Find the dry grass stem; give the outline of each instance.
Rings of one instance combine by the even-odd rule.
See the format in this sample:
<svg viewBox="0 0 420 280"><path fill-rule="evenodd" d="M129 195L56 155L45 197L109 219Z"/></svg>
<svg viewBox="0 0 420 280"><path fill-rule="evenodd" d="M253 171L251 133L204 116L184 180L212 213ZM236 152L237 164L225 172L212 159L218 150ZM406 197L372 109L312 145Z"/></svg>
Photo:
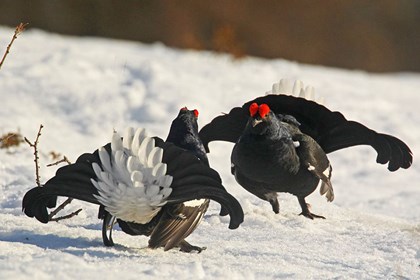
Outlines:
<svg viewBox="0 0 420 280"><path fill-rule="evenodd" d="M9 132L1 137L0 140L0 149L3 149L8 148L14 146L19 146L20 144L20 143L24 142L22 135L19 133Z"/></svg>

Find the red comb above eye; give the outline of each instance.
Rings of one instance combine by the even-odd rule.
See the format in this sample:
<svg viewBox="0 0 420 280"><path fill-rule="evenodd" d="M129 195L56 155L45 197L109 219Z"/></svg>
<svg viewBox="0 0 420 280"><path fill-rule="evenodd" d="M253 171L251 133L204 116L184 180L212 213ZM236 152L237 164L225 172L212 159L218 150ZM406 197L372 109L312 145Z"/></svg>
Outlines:
<svg viewBox="0 0 420 280"><path fill-rule="evenodd" d="M250 115L251 117L255 116L255 115L258 111L259 106L258 105L257 103L252 103L249 108Z"/></svg>
<svg viewBox="0 0 420 280"><path fill-rule="evenodd" d="M270 109L268 105L266 104L261 104L259 107L259 116L260 114L261 118L264 118L270 111Z"/></svg>
<svg viewBox="0 0 420 280"><path fill-rule="evenodd" d="M194 109L193 112L196 118L198 118L199 114L198 110Z"/></svg>
<svg viewBox="0 0 420 280"><path fill-rule="evenodd" d="M186 106L184 106L184 107L179 110L181 111L187 111L188 110Z"/></svg>

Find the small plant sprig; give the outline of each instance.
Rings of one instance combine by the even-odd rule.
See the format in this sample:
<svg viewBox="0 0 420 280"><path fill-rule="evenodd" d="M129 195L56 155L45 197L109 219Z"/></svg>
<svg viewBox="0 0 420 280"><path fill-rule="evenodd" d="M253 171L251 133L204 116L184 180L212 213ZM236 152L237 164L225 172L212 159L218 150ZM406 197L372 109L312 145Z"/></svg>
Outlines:
<svg viewBox="0 0 420 280"><path fill-rule="evenodd" d="M31 143L25 136L24 138L25 142L27 142L31 148L32 147L34 150L34 155L35 159L34 159L36 170L36 184L40 187L41 187L39 171L39 161L38 150L37 145L38 147L39 138L41 135L41 131L43 127L42 123L40 126L35 140L34 143Z"/></svg>
<svg viewBox="0 0 420 280"><path fill-rule="evenodd" d="M14 146L19 146L20 144L20 143L24 142L22 135L18 132L10 132L8 133L3 135L0 139L0 149L7 149Z"/></svg>
<svg viewBox="0 0 420 280"><path fill-rule="evenodd" d="M26 27L29 23L20 23L16 28L13 36L11 40L11 41L7 47L5 52L0 62L0 70L6 58L10 51L12 45L19 35L24 31Z"/></svg>
<svg viewBox="0 0 420 280"><path fill-rule="evenodd" d="M40 171L39 164L38 147L39 139L41 135L41 131L43 127L43 125L41 124L38 131L34 144L25 137L24 139L34 150L34 155L35 159L34 159L36 171L36 184L40 187L42 187L40 180L39 169ZM65 201L49 214L49 221L54 221L58 222L58 221L71 218L79 214L82 210L83 209L79 209L67 215L55 218L53 217L57 215L57 213L64 209L67 205L71 203L73 199L68 197ZM72 164L71 163L66 156L62 156L64 157L62 159L55 162L47 165L47 167L53 166L65 162L68 164Z"/></svg>

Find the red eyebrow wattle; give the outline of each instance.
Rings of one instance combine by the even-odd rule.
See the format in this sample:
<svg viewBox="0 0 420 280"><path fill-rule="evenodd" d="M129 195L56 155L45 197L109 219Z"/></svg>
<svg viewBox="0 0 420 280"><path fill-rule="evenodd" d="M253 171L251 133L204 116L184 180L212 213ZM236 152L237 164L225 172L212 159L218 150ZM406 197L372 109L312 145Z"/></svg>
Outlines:
<svg viewBox="0 0 420 280"><path fill-rule="evenodd" d="M255 116L255 115L258 111L259 107L257 103L252 103L249 108L250 115L251 117Z"/></svg>
<svg viewBox="0 0 420 280"><path fill-rule="evenodd" d="M268 105L266 104L261 104L259 107L259 111L258 109L260 117L263 118L270 112L270 109Z"/></svg>

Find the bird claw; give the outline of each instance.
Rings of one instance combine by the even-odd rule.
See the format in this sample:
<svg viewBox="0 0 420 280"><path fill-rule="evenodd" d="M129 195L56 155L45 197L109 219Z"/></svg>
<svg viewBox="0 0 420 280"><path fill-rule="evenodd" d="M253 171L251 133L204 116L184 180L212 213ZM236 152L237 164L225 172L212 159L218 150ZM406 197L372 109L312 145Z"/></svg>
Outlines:
<svg viewBox="0 0 420 280"><path fill-rule="evenodd" d="M312 219L312 220L316 218L325 219L325 217L323 216L318 215L311 213L309 209L310 209L311 205L308 203L306 203L305 198L298 198L298 200L302 209L302 212L298 215L302 215L306 217L307 218Z"/></svg>
<svg viewBox="0 0 420 280"><path fill-rule="evenodd" d="M298 215L302 215L305 216L305 217L313 220L314 218L327 219L323 216L317 215L312 213L308 211L309 212L302 212Z"/></svg>
<svg viewBox="0 0 420 280"><path fill-rule="evenodd" d="M180 250L181 252L185 252L189 253L193 251L197 251L197 253L201 253L202 251L207 249L207 247L203 247L195 246L190 244L184 240L184 241L179 244Z"/></svg>

